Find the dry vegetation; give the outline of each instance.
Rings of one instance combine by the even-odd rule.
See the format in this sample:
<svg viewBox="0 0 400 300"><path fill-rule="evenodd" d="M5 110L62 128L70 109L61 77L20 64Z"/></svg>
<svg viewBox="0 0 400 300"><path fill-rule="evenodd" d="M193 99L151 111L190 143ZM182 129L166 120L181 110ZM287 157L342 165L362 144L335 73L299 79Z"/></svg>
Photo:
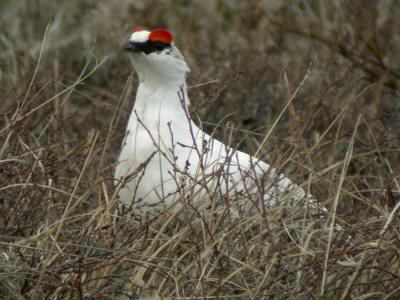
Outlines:
<svg viewBox="0 0 400 300"><path fill-rule="evenodd" d="M400 5L398 1L292 1L290 6L279 0L261 1L127 1L78 1L22 0L0 2L0 256L0 299L208 299L400 299L399 165L400 153L400 58ZM330 211L329 216L310 215L299 208L287 209L277 206L264 213L235 217L227 210L201 211L189 205L176 212L164 212L151 219L138 219L130 213L115 215L116 202L112 180L116 157L133 100L136 79L126 54L120 49L127 35L138 24L151 28L165 26L175 33L176 41L192 68L190 94L195 112L200 116L207 131L212 131L217 122L222 127L217 133L221 138L232 133L239 147L254 154L269 129L273 130L259 156L273 162L299 184L309 185L312 192ZM332 224L332 219L340 223L343 230L331 233L321 230ZM298 92L286 111L282 110L299 86Z"/></svg>

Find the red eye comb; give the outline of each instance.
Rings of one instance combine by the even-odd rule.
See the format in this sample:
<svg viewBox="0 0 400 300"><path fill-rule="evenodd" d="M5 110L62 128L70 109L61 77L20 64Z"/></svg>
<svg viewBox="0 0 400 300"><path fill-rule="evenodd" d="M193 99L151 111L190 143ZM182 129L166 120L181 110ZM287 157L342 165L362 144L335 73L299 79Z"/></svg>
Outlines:
<svg viewBox="0 0 400 300"><path fill-rule="evenodd" d="M134 32L142 31L144 29L140 26L136 26L134 30Z"/></svg>
<svg viewBox="0 0 400 300"><path fill-rule="evenodd" d="M167 30L162 28L160 28L152 31L149 36L149 40L153 42L160 42L168 44L172 44L171 43L173 39L173 35Z"/></svg>

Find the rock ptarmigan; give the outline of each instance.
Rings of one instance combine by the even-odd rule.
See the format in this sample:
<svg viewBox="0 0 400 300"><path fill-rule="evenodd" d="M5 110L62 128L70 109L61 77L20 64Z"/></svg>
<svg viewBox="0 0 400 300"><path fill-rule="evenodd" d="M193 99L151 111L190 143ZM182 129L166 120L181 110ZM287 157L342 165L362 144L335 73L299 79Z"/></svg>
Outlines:
<svg viewBox="0 0 400 300"><path fill-rule="evenodd" d="M189 68L183 56L174 44L172 34L164 28L151 31L136 28L123 48L132 54L132 58L139 80L135 103L129 119L115 174L118 184L120 201L127 207L133 207L138 213L168 206L177 202L189 200L199 204L216 195L224 202L230 199L236 199L243 204L247 202L255 206L260 202L266 205L272 205L280 201L288 200L293 206L293 200L305 200L315 205L316 201L300 187L266 163L246 153L236 150L207 134L196 125L190 117L188 110L189 101L186 80Z"/></svg>

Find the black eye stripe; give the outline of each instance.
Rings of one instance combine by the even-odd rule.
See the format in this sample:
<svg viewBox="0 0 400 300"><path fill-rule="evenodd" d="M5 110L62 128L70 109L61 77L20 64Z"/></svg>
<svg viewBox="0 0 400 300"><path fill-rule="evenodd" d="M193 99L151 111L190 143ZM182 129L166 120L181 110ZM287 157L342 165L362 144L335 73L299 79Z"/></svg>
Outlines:
<svg viewBox="0 0 400 300"><path fill-rule="evenodd" d="M135 42L134 45L137 50L146 53L144 54L148 54L154 52L158 52L171 47L171 45L166 43L160 42L146 41L148 42L140 43Z"/></svg>

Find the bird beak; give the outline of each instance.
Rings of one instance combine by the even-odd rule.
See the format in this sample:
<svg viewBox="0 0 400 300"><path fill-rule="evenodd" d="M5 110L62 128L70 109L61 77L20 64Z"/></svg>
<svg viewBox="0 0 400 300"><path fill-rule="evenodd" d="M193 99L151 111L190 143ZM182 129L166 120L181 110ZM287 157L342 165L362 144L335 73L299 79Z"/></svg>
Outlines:
<svg viewBox="0 0 400 300"><path fill-rule="evenodd" d="M134 42L132 42L128 40L123 46L123 48L125 51L136 52L138 50L135 46Z"/></svg>

